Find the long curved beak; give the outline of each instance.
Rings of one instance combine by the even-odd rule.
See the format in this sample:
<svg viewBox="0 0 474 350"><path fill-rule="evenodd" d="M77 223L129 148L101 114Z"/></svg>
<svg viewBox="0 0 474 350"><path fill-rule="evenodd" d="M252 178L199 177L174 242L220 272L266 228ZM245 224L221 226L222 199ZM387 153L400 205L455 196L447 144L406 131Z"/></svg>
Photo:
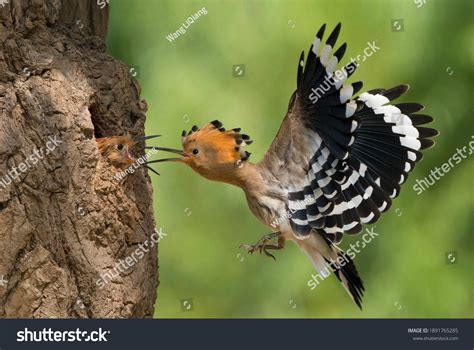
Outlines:
<svg viewBox="0 0 474 350"><path fill-rule="evenodd" d="M159 137L162 135L150 135L148 136L138 136L134 138L134 141L137 142L144 141L150 139L157 138L155 137Z"/></svg>
<svg viewBox="0 0 474 350"><path fill-rule="evenodd" d="M148 149L152 149L164 151L173 153L178 154L182 157L178 158L168 158L155 160L147 162L145 163L148 164L161 162L170 161L180 161L184 158L181 158L185 156L183 151L181 150L174 149L162 147L145 147Z"/></svg>
<svg viewBox="0 0 474 350"><path fill-rule="evenodd" d="M164 151L178 154L183 156L184 154L182 150L173 149L169 148L161 147L153 147L147 146L146 149L152 149Z"/></svg>
<svg viewBox="0 0 474 350"><path fill-rule="evenodd" d="M181 158L173 158L161 159L147 162L143 163L143 167L144 166L151 171L158 175L160 175L159 173L149 166L147 165L154 163L162 162L167 161L181 161L184 155L183 151L179 150L161 147L158 147L146 146L145 149L151 149L164 151L178 154L182 156ZM151 139L162 136L160 135L151 135L149 136L139 136L134 139L135 142L145 141Z"/></svg>

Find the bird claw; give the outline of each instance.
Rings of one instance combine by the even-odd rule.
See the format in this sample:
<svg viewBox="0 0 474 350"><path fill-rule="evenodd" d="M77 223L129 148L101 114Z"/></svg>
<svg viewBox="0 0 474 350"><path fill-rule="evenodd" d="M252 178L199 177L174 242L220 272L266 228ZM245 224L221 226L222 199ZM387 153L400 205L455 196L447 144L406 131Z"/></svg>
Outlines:
<svg viewBox="0 0 474 350"><path fill-rule="evenodd" d="M255 250L255 245L243 244L242 244L238 247L240 248L242 248L248 251L246 252L252 255Z"/></svg>
<svg viewBox="0 0 474 350"><path fill-rule="evenodd" d="M242 248L246 250L248 252L246 253L252 254L256 251L262 252L263 246L260 244L251 245L247 244L243 244L238 248Z"/></svg>
<svg viewBox="0 0 474 350"><path fill-rule="evenodd" d="M264 246L263 252L264 250L264 254L269 257L273 258L274 261L276 261L276 260L275 256L268 252L268 251Z"/></svg>
<svg viewBox="0 0 474 350"><path fill-rule="evenodd" d="M240 245L240 248L246 249L249 254L252 254L257 251L262 255L262 251L266 256L273 258L276 262L276 258L272 254L268 252L269 247L270 249L274 247L274 245L268 243L271 239L279 235L281 233L273 233L264 236L255 244L254 245L244 244Z"/></svg>

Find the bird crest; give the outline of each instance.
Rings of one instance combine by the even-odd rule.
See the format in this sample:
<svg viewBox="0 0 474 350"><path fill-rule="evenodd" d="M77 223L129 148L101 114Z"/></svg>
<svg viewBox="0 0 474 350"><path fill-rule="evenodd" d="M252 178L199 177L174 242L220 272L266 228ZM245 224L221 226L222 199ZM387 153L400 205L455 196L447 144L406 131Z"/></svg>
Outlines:
<svg viewBox="0 0 474 350"><path fill-rule="evenodd" d="M191 153L199 152L199 146L204 146L209 150L214 151L214 160L218 163L222 164L231 163L239 163L248 160L251 154L244 149L253 142L248 135L240 133L241 129L237 128L226 130L220 121L215 120L199 128L194 125L189 132L183 131L181 140L184 149Z"/></svg>

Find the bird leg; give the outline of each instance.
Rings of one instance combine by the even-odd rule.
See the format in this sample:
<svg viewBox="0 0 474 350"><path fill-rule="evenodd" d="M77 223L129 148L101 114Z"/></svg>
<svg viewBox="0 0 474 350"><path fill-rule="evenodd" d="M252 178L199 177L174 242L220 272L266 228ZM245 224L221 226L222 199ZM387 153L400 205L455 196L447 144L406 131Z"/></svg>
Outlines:
<svg viewBox="0 0 474 350"><path fill-rule="evenodd" d="M248 253L252 254L256 251L262 252L266 255L276 260L272 254L267 251L270 250L280 250L284 248L285 243L285 239L282 237L280 232L277 232L265 235L255 244L253 245L244 244L239 247L246 249ZM274 237L278 237L278 241L277 244L268 244Z"/></svg>

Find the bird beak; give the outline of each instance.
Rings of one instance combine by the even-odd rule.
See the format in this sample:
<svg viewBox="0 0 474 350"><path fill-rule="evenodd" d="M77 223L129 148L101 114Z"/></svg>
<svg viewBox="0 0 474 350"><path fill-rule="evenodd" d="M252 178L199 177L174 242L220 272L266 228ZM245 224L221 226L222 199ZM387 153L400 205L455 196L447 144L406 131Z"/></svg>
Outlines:
<svg viewBox="0 0 474 350"><path fill-rule="evenodd" d="M181 155L181 157L179 158L168 158L155 160L147 162L146 164L156 163L160 162L171 161L182 161L184 156L185 156L184 152L181 150L174 149L161 147L146 147L146 148L164 151L173 153Z"/></svg>
<svg viewBox="0 0 474 350"><path fill-rule="evenodd" d="M182 157L184 157L184 155L183 151L179 150L161 147L147 146L146 145L145 149L149 149L158 150L174 153L178 154L182 156L181 158L170 158L162 159L146 162L143 165L148 169L155 173L155 174L160 175L159 173L152 168L148 166L149 164L168 161L182 161ZM160 135L151 135L149 136L140 136L135 138L134 141L137 142L144 141L158 137L162 136Z"/></svg>
<svg viewBox="0 0 474 350"><path fill-rule="evenodd" d="M136 160L132 157L130 155L127 149L125 152L125 158L132 161L134 161Z"/></svg>
<svg viewBox="0 0 474 350"><path fill-rule="evenodd" d="M150 139L156 138L162 136L160 135L152 135L148 136L138 136L134 138L134 141L137 142L144 141Z"/></svg>

